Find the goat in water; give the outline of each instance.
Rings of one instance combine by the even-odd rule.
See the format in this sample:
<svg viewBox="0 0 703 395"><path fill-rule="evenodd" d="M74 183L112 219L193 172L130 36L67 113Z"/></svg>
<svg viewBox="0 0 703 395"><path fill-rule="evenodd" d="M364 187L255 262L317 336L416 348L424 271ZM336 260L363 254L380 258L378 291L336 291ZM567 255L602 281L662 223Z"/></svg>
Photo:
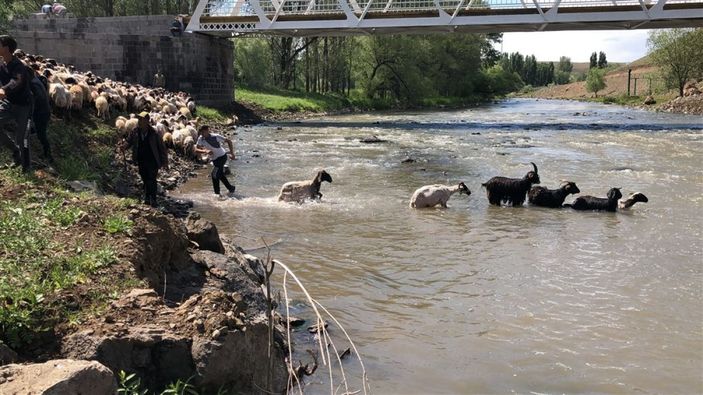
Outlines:
<svg viewBox="0 0 703 395"><path fill-rule="evenodd" d="M433 207L439 204L445 209L447 206L447 202L452 195L457 192L466 194L468 197L472 193L462 181L458 185L454 186L441 185L437 184L424 186L416 190L413 194L410 201L410 208L420 208Z"/></svg>
<svg viewBox="0 0 703 395"><path fill-rule="evenodd" d="M481 185L487 189L487 196L490 204L499 206L503 203L510 204L514 206L518 206L523 204L527 193L531 185L540 183L537 166L532 162L534 170L529 172L521 179L501 177L494 177Z"/></svg>
<svg viewBox="0 0 703 395"><path fill-rule="evenodd" d="M608 192L606 198L601 198L590 196L582 196L577 198L570 204L565 204L564 207L570 207L576 210L590 210L616 212L618 205L618 200L623 197L620 191L621 188L611 188Z"/></svg>
<svg viewBox="0 0 703 395"><path fill-rule="evenodd" d="M557 208L561 207L566 197L570 194L577 194L581 192L574 182L567 181L563 181L561 186L557 189L550 190L544 187L536 186L532 187L528 193L528 197L529 201L532 205L544 207Z"/></svg>

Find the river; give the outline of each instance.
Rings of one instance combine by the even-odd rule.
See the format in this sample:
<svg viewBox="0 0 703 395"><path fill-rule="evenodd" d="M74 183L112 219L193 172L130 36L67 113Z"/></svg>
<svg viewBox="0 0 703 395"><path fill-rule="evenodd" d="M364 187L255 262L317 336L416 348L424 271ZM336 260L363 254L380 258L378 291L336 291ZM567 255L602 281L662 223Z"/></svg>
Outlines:
<svg viewBox="0 0 703 395"><path fill-rule="evenodd" d="M699 117L656 113L591 103L519 99L465 110L335 116L320 120L239 128L235 140L238 161L232 162L239 200L214 200L207 170L176 193L191 198L203 216L214 221L220 230L254 255L265 256L261 238L272 245L272 255L292 267L314 297L336 315L354 340L364 360L373 394L559 393L703 393L703 120ZM639 191L649 196L649 203L636 205L630 212L603 213L529 207L490 207L480 184L497 175L520 178L531 169L530 161L538 164L542 185L555 189L563 179L574 181L585 195L604 196L610 187L622 187L623 195ZM333 183L322 184L323 202L298 205L277 202L275 198L283 182L312 178L323 167L333 176ZM456 184L461 180L472 190L472 196L454 195L447 209L410 210L407 203L415 188L434 183ZM309 382L306 393L330 393L325 373L317 373ZM372 134L388 141L380 144L361 144L358 139ZM352 360L345 362L347 376L359 376L359 365ZM347 347L340 330L329 328L338 347ZM298 307L296 313L311 318L309 309ZM400 163L409 156L415 163Z"/></svg>

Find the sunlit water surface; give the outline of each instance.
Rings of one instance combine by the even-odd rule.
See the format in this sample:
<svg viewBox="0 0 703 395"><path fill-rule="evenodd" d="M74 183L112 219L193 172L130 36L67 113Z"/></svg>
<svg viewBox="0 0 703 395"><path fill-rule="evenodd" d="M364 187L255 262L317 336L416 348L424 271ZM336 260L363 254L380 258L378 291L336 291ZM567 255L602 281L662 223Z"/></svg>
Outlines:
<svg viewBox="0 0 703 395"><path fill-rule="evenodd" d="M206 170L176 194L194 199L197 209L237 243L257 256L265 256L261 238L272 245L273 255L293 268L315 298L333 312L352 336L364 360L373 394L481 393L703 393L703 134L701 117L650 113L613 106L557 101L513 100L474 109L442 112L337 116L315 121L240 128L235 140L238 158L232 165L240 200L214 200ZM495 175L521 177L531 168L530 161L538 164L543 186L555 188L563 178L576 182L583 193L603 197L610 187L622 187L624 195L640 190L651 200L630 212L602 213L522 207L490 207L480 184ZM275 198L283 182L310 178L323 167L335 180L322 186L323 202L299 205L279 203ZM439 183L454 184L464 181L474 193L470 197L454 195L447 209L409 209L409 196L421 185ZM309 378L306 393L330 393L325 373ZM389 141L383 144L363 145L358 139L372 134ZM352 360L345 362L347 376L360 376L360 366ZM340 330L330 329L340 348L347 348ZM298 308L297 313L311 319L310 309ZM407 156L417 162L401 163Z"/></svg>

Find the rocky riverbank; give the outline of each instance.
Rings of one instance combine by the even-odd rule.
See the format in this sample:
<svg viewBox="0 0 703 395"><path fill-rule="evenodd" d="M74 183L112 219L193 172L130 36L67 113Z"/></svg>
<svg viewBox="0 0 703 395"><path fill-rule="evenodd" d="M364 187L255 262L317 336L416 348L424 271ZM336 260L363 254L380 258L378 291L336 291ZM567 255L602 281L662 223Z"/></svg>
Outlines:
<svg viewBox="0 0 703 395"><path fill-rule="evenodd" d="M215 225L190 212L184 221L171 214L173 202L165 196L166 206L159 209L84 192L78 198L67 192L61 195L61 209L76 213L76 218L66 222L52 234L44 234L60 245L79 245L84 256L99 244L109 245L114 258L74 279L64 280L65 284L40 302L48 306L45 317L36 317L49 327L27 328L35 335L15 338L15 350L3 344L0 348L0 362L42 362L60 359L97 361L115 374L121 371L137 374L145 387L155 391L181 379L194 378L190 382L207 391L229 388L249 393L261 390L279 392L286 388L288 374L285 362L286 347L279 326L273 328L273 343L269 346L268 302L262 288L264 281L263 262L220 239ZM29 215L43 219L43 208L61 182L39 170L33 184L14 183L6 173L0 183L3 199L19 201L14 210L27 210ZM45 368L32 364L0 366L0 393L26 393L59 385L45 382L59 379L49 374L45 380L37 380L32 372ZM115 375L106 376L103 369L87 363L77 375L72 369L65 370L73 379L88 376L115 381ZM119 231L107 230L106 219L120 217L128 227ZM65 262L77 252L67 251L67 258L54 262L37 262L37 267L27 266L26 272ZM70 309L79 318L70 319L71 313L50 313L57 309ZM164 174L160 182L168 187L174 174ZM29 196L37 201L28 207L19 204ZM3 208L2 219L6 220L13 215ZM182 171L193 170L185 163L180 165ZM108 382L92 388L111 388ZM9 300L2 303L18 304L22 301ZM45 251L50 254L61 254L65 252ZM187 213L179 210L176 216Z"/></svg>

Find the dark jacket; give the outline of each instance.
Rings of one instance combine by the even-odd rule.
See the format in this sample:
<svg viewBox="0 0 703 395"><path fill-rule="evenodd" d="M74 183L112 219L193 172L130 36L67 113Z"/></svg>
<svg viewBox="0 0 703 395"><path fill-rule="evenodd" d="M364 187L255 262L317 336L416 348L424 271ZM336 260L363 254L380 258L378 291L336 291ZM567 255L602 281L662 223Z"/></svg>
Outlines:
<svg viewBox="0 0 703 395"><path fill-rule="evenodd" d="M140 144L149 144L154 159L158 169L168 164L168 154L165 146L161 138L159 138L158 134L152 126L148 126L146 138L143 141L140 135L141 132L139 128L135 129L127 138L128 147L132 147L133 156L133 160L138 163L144 158L138 158L139 148Z"/></svg>
<svg viewBox="0 0 703 395"><path fill-rule="evenodd" d="M15 57L6 65L0 67L0 87L5 91L7 99L11 104L21 106L27 106L31 105L33 100L30 88L31 71L22 61Z"/></svg>
<svg viewBox="0 0 703 395"><path fill-rule="evenodd" d="M34 76L30 82L31 91L34 97L34 113L38 115L43 115L50 114L51 110L49 98L48 93L44 85L38 77Z"/></svg>

